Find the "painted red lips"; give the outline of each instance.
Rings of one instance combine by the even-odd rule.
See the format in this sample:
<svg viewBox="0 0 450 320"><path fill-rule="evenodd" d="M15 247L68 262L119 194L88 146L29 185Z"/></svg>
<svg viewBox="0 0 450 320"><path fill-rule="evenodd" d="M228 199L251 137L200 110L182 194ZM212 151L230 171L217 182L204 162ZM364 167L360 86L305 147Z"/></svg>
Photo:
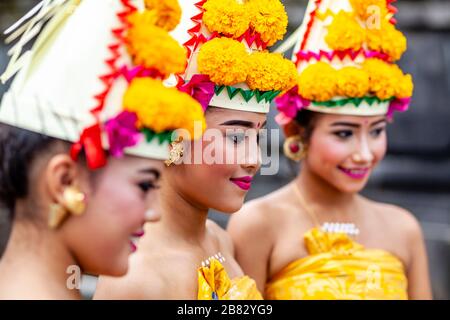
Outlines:
<svg viewBox="0 0 450 320"><path fill-rule="evenodd" d="M251 183L253 179L251 176L244 176L246 177L232 178L231 177L230 181L237 185L237 186L243 190L247 191L248 190L251 188Z"/></svg>

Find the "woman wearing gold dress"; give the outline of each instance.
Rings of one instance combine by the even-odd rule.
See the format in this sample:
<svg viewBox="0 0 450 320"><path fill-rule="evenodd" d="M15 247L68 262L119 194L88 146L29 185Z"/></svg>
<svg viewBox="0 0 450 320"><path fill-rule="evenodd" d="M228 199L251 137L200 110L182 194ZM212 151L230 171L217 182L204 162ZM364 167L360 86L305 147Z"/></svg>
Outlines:
<svg viewBox="0 0 450 320"><path fill-rule="evenodd" d="M294 49L299 78L298 86L276 101L280 112L276 121L282 125L287 137L284 147L285 153L289 158L302 162L301 171L294 181L279 190L245 205L242 210L231 218L229 229L235 245L236 256L245 273L254 278L259 288L267 299L430 299L431 295L425 246L420 226L412 214L402 208L370 200L360 195L376 165L383 159L387 149L386 126L394 111L406 111L412 92L412 80L393 63L406 50L406 39L395 27L391 6L384 1L343 0L331 1L311 1L300 31L299 41Z"/></svg>
<svg viewBox="0 0 450 320"><path fill-rule="evenodd" d="M254 176L260 167L260 155L258 145L259 134L264 127L271 100L281 91L292 87L297 76L297 72L292 62L277 55L261 50L282 37L286 30L288 16L279 0L253 0L249 1L223 0L192 1L182 1L183 16L181 26L173 32L187 49L189 58L186 72L179 85L199 100L204 107L207 128L201 139L190 143L174 142L172 152L174 163L164 170L160 202L162 217L160 222L146 225L146 234L140 241L140 252L131 259L130 271L125 277L117 279L101 277L94 298L145 299L262 299L253 279L245 276L235 259L231 240L226 232L213 222L207 219L209 208L231 214L241 208Z"/></svg>

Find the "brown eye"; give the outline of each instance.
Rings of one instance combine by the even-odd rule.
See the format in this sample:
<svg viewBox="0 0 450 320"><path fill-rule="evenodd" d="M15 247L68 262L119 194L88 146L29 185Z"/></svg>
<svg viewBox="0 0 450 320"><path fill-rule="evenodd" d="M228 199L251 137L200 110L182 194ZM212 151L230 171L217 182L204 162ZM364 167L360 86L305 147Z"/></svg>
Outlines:
<svg viewBox="0 0 450 320"><path fill-rule="evenodd" d="M146 193L153 189L157 189L160 188L153 183L154 182L148 181L146 182L142 182L138 184L138 187L145 193Z"/></svg>
<svg viewBox="0 0 450 320"><path fill-rule="evenodd" d="M337 131L333 133L338 137L342 139L345 139L351 137L353 134L354 133L350 130L344 130L340 131Z"/></svg>
<svg viewBox="0 0 450 320"><path fill-rule="evenodd" d="M383 133L385 129L386 128L380 128L376 129L370 132L372 133L370 133L373 137L377 137L381 135L381 133Z"/></svg>
<svg viewBox="0 0 450 320"><path fill-rule="evenodd" d="M245 136L245 134L237 133L233 133L235 134L231 134L227 135L227 138L231 140L234 144L238 144L242 142L244 140Z"/></svg>

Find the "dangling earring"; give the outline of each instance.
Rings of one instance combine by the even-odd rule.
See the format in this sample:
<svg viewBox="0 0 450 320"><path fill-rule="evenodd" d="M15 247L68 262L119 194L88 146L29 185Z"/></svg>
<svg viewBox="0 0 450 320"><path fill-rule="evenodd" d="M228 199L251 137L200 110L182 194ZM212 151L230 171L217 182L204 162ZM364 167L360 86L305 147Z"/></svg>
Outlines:
<svg viewBox="0 0 450 320"><path fill-rule="evenodd" d="M53 229L58 228L62 222L66 217L68 213L78 216L82 215L84 212L86 207L85 200L85 195L76 188L74 187L69 187L64 190L63 197L63 204L54 203L50 205L50 209L48 221L48 226Z"/></svg>
<svg viewBox="0 0 450 320"><path fill-rule="evenodd" d="M183 138L184 137L180 136L177 139L170 144L172 148L169 153L169 159L165 161L165 165L169 167L170 166L174 163L178 162L183 156L184 153Z"/></svg>
<svg viewBox="0 0 450 320"><path fill-rule="evenodd" d="M52 229L56 229L59 226L66 216L68 212L63 206L57 203L52 203L50 206L50 210L48 220L48 227Z"/></svg>
<svg viewBox="0 0 450 320"><path fill-rule="evenodd" d="M85 194L79 191L77 188L73 187L69 187L64 190L63 199L64 197L64 205L67 210L72 214L76 216L79 216L83 214L85 210L86 205L85 202Z"/></svg>
<svg viewBox="0 0 450 320"><path fill-rule="evenodd" d="M301 161L306 155L307 150L304 144L300 135L296 135L286 138L286 139L283 146L285 156L290 159L297 162Z"/></svg>

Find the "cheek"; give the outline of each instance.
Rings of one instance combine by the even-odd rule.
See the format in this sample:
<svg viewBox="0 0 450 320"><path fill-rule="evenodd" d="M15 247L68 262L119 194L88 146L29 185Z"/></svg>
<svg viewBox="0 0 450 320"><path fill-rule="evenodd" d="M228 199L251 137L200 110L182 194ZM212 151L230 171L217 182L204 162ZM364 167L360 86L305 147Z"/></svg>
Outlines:
<svg viewBox="0 0 450 320"><path fill-rule="evenodd" d="M238 148L236 147L225 138L218 138L217 140L207 141L203 141L203 145L200 147L194 145L194 152L197 152L201 150L202 155L200 164L191 165L189 169L192 169L195 177L191 180L199 183L209 185L207 184L216 183L222 179L231 177L237 166ZM191 156L191 159L196 158ZM195 157L199 158L198 155Z"/></svg>
<svg viewBox="0 0 450 320"><path fill-rule="evenodd" d="M193 194L196 200L204 206L213 209L226 213L232 213L240 209L244 200L244 195L230 180L231 177L236 176L236 165L201 165L196 169L197 175L190 180L194 182L195 186L191 186Z"/></svg>
<svg viewBox="0 0 450 320"><path fill-rule="evenodd" d="M312 136L308 152L308 156L309 160L313 163L319 164L319 167L323 168L326 167L335 167L347 159L352 153L352 148L350 144L338 141L330 136L322 135Z"/></svg>
<svg viewBox="0 0 450 320"><path fill-rule="evenodd" d="M190 181L188 187L194 191L197 190L201 190L203 194L211 195L211 198L214 194L223 193L224 184L229 182L229 178L233 176L235 165L211 164L200 164L198 165L190 165L185 168L185 179L179 182L186 184L186 181Z"/></svg>
<svg viewBox="0 0 450 320"><path fill-rule="evenodd" d="M239 147L222 138L220 142L210 141L203 142L203 148L191 149L193 152L189 155L190 159L195 159L194 153L202 151L202 163L192 164L185 165L175 172L174 171L177 187L181 189L185 195L189 196L194 201L203 206L225 212L234 212L242 206L243 198L241 194L236 192L236 186L230 182L230 178L235 176L240 169L240 165L236 163L241 160ZM195 148L195 143L193 143L191 148Z"/></svg>
<svg viewBox="0 0 450 320"><path fill-rule="evenodd" d="M143 225L145 211L141 201L136 196L137 193L129 192L130 186L124 186L118 190L117 186L111 185L109 186L99 186L96 190L95 194L88 196L86 212L81 216L79 220L74 218L71 230L68 236L70 240L70 245L80 264L86 271L94 274L123 275L126 271L128 267L128 257L130 253L130 248L129 237Z"/></svg>
<svg viewBox="0 0 450 320"><path fill-rule="evenodd" d="M387 150L387 138L385 134L382 134L384 135L377 139L373 142L373 144L372 151L375 158L375 162L377 163L383 159L386 154Z"/></svg>
<svg viewBox="0 0 450 320"><path fill-rule="evenodd" d="M106 181L100 185L99 185L93 198L88 203L89 208L96 216L101 216L105 223L111 226L111 230L114 230L118 233L124 233L129 234L130 230L137 229L144 218L146 208L144 198L140 196L138 188L129 183L119 183L116 181Z"/></svg>

